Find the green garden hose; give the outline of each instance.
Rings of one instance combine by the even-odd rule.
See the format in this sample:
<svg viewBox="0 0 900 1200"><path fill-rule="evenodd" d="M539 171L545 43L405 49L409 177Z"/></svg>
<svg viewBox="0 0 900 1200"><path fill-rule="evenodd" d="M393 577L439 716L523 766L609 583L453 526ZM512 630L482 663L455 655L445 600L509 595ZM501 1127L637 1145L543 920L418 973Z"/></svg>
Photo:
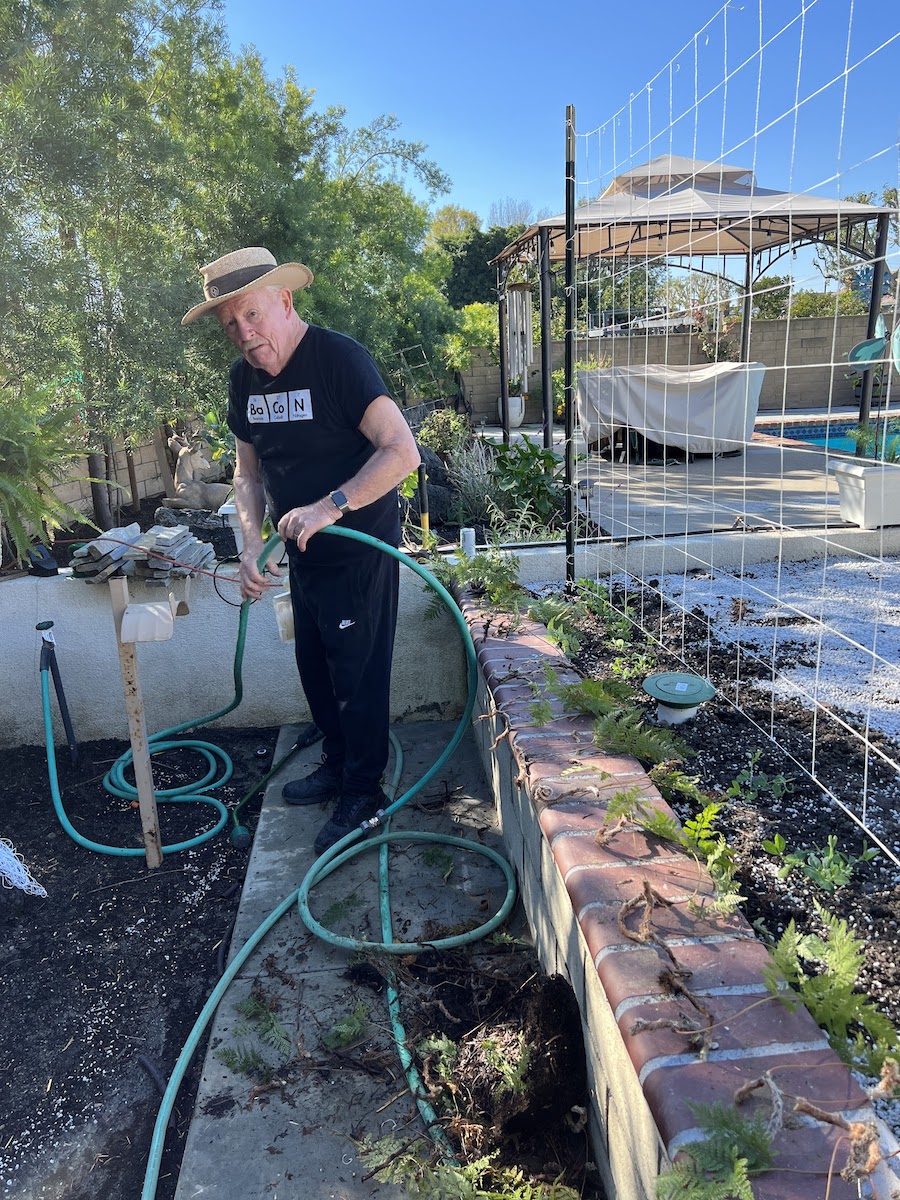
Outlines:
<svg viewBox="0 0 900 1200"><path fill-rule="evenodd" d="M229 810L222 801L204 793L225 784L233 773L233 765L228 755L215 744L194 739L172 740L177 735L221 718L239 706L243 698L242 667L251 601L246 600L241 604L238 634L233 664L234 696L230 703L214 712L158 732L147 739L151 755L173 749L188 749L196 751L207 761L207 773L200 779L175 788L154 791L157 802L201 803L212 807L219 816L214 826L190 839L161 847L164 855L189 849L208 841L222 830L229 818ZM133 857L145 855L144 847L126 848L106 845L86 838L75 829L65 812L59 787L50 702L50 682L49 667L41 664L41 683L45 740L51 795L57 816L64 830L80 847L113 856ZM252 798L300 747L299 742L291 748L231 811L232 824L231 841L237 848L246 848L250 842L249 831L238 823L238 815ZM138 799L137 790L124 776L132 761L132 752L129 748L113 765L104 778L104 788L113 795L130 801Z"/></svg>
<svg viewBox="0 0 900 1200"><path fill-rule="evenodd" d="M426 949L450 949L478 940L497 928L508 917L515 899L515 878L509 863L494 850L466 839L407 831L382 833L363 841L364 835L383 825L440 771L465 734L476 700L477 665L473 643L466 624L451 595L426 569L397 549L357 531L330 526L324 532L361 541L391 555L419 574L444 602L461 630L467 661L467 703L452 738L431 768L381 814L346 835L314 862L300 886L261 923L227 967L204 1006L175 1064L159 1109L151 1143L141 1200L154 1200L167 1125L181 1082L202 1036L232 981L264 937L296 903L306 927L328 943L347 949L380 949L392 954L414 953ZM507 893L496 915L471 932L425 943L397 943L392 936L387 877L387 845L398 841L439 843L480 853L498 865L506 878ZM379 875L382 942L360 942L332 934L311 916L308 897L312 888L351 858L378 847L381 866ZM231 762L218 747L200 741L171 741L173 736L226 715L240 704L243 693L241 671L250 601L243 601L234 664L235 697L229 705L207 716L164 730L149 739L151 753L172 747L197 749L207 760L209 769L200 782L158 792L157 799L211 804L220 814L215 827L191 840L162 848L165 854L197 845L221 831L229 816L223 802L197 792L224 783L231 775ZM453 1153L423 1092L399 1018L398 995L392 978L388 987L390 1015L398 1052L425 1123L447 1157ZM79 845L111 855L140 855L145 851L104 846L81 837L66 818L59 793L50 710L48 671L41 670L48 766L54 803L61 824ZM132 755L128 751L113 765L104 782L113 794L130 799L138 793L123 777ZM232 813L236 831L236 814L299 747L294 745ZM257 563L261 572L281 539L276 535L268 541ZM402 767L402 753L394 738L395 776L390 792L395 791ZM223 774L216 780L217 761L224 763Z"/></svg>

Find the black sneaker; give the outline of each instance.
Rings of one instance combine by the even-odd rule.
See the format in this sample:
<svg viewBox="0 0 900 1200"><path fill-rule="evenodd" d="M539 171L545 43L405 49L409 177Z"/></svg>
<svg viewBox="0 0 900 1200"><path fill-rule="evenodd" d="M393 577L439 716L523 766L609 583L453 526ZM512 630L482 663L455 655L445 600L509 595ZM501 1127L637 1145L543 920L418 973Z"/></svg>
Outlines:
<svg viewBox="0 0 900 1200"><path fill-rule="evenodd" d="M339 799L342 777L342 770L340 766L330 764L326 761L304 778L289 782L283 788L282 794L286 803L294 805L308 805Z"/></svg>
<svg viewBox="0 0 900 1200"><path fill-rule="evenodd" d="M314 844L315 854L320 855L366 820L374 816L378 810L387 807L387 798L380 789L376 793L364 795L342 795L332 816L318 834Z"/></svg>

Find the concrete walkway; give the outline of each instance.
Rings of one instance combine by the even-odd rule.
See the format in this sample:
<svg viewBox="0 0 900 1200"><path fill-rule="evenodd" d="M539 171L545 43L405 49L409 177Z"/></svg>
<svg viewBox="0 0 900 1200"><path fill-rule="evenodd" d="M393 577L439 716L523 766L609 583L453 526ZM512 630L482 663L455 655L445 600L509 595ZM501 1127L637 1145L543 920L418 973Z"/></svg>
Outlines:
<svg viewBox="0 0 900 1200"><path fill-rule="evenodd" d="M831 469L834 463L852 457L776 436L781 431L776 414L762 413L753 440L737 456L698 456L691 462L611 462L590 451L580 434L576 434L576 470L584 511L611 538L654 538L732 530L760 532L782 529L838 530L852 528L841 519L837 484ZM833 420L854 422L854 410L822 410L792 413L785 425ZM521 427L511 432L511 441L526 438L542 446L542 429L538 426ZM562 454L565 431L555 425L553 437L555 451ZM502 429L489 426L480 432L491 441L502 442Z"/></svg>
<svg viewBox="0 0 900 1200"><path fill-rule="evenodd" d="M392 1133L405 1142L423 1130L397 1059L384 996L346 978L347 967L355 956L312 936L293 905L240 971L215 1015L175 1200L236 1196L244 1200L343 1200L407 1195L403 1189L364 1179L366 1168L357 1156L360 1138L374 1140ZM506 890L499 870L482 856L427 845L391 851L391 897L397 941L445 936L457 926L485 920L500 907ZM319 745L297 756L266 789L230 950L233 956L270 912L296 889L313 861L312 840L328 815L325 806L290 807L281 800L282 783L306 773L319 759ZM502 851L492 803L469 730L445 770L394 819L394 828L414 828L480 840ZM333 932L363 940L380 940L377 898L377 855L369 852L338 870L314 890L313 913ZM426 772L453 734L454 723L421 722L395 728L407 759L401 789ZM273 1009L292 1046L286 1055L263 1043L249 1018L236 1007L253 994ZM275 1068L269 1087L228 1067L220 1056L255 1050ZM345 1054L328 1052L323 1042L336 1023L356 1014L365 1028ZM296 730L283 728L276 753L281 754L291 744Z"/></svg>

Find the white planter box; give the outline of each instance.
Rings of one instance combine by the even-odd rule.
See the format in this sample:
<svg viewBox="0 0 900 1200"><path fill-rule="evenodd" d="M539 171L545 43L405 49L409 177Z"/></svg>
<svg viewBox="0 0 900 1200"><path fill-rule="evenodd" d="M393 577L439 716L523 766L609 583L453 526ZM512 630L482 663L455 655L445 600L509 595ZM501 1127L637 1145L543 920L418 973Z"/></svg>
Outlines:
<svg viewBox="0 0 900 1200"><path fill-rule="evenodd" d="M842 520L865 529L874 529L892 525L900 525L900 465L888 463L838 462L832 468L839 487L840 513Z"/></svg>

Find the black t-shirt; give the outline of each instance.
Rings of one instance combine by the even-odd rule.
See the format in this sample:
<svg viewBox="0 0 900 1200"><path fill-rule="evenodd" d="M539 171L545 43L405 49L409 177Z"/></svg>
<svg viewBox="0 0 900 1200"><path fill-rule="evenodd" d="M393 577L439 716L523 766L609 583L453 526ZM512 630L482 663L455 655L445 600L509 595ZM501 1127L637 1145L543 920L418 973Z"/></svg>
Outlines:
<svg viewBox="0 0 900 1200"><path fill-rule="evenodd" d="M274 378L241 359L232 365L229 378L228 425L237 438L252 445L258 456L269 509L275 523L291 508L316 502L354 476L376 450L358 429L368 405L379 396L389 394L372 358L362 345L345 335L310 324L282 373ZM340 525L354 528L397 546L400 538L399 504L396 488L372 504L344 515ZM352 539L316 534L298 560L308 567L342 561L368 548Z"/></svg>

